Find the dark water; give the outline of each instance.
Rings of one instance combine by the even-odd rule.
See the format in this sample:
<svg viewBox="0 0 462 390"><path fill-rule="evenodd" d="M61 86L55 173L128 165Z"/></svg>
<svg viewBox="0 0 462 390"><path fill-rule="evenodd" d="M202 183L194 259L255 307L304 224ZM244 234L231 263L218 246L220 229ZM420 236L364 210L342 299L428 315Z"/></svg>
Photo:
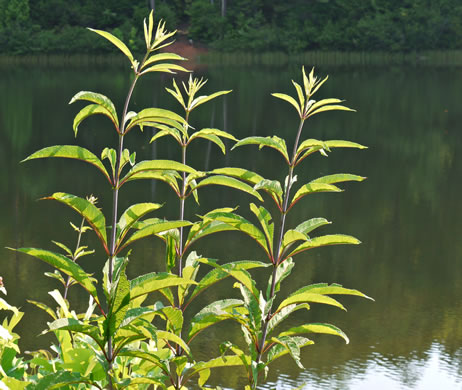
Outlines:
<svg viewBox="0 0 462 390"><path fill-rule="evenodd" d="M263 389L290 389L304 384L304 389L458 389L462 387L462 267L462 208L460 204L462 161L460 157L462 112L460 108L462 85L461 70L448 68L363 68L318 68L318 73L331 75L319 97L340 97L359 112L322 114L310 120L302 135L307 138L352 140L370 146L366 151L336 150L326 158L318 155L305 162L297 172L300 184L324 174L346 172L368 176L366 182L347 185L344 193L315 195L295 207L289 222L291 226L311 217L322 216L334 222L323 233L344 233L356 236L364 243L360 246L323 248L300 256L286 292L311 282L335 282L358 289L375 298L375 303L360 299L342 299L349 312L318 306L293 321L335 323L350 336L350 345L329 336L315 337L316 345L305 349L301 359L307 370L301 372L290 359L278 360ZM83 196L93 193L100 198L99 206L109 215L110 193L101 175L87 165L74 161L54 160L19 163L27 155L40 148L55 144L82 144L99 154L105 145L115 145L116 137L104 118L95 118L82 125L76 142L72 130L72 118L81 106L66 104L79 90L90 90L109 95L120 108L130 80L125 69L100 67L95 69L2 68L0 75L0 202L2 208L0 222L0 247L41 247L53 249L52 239L74 246L76 238L68 222L79 223L79 218L59 204L35 200L59 190ZM291 149L297 122L295 111L287 104L270 96L271 92L294 92L289 80L301 78L299 66L286 68L203 68L195 72L210 79L205 92L233 88L233 93L192 113L193 127L220 127L240 138L250 135L278 135L287 139ZM51 339L37 337L49 319L24 300L31 299L52 303L46 292L59 286L42 274L50 268L37 260L0 248L0 271L9 293L8 300L27 311L20 330L22 350L46 346ZM247 167L269 178L284 179L285 169L279 156L271 151L247 147L222 156L215 146L199 142L190 153L189 163L198 169L226 166ZM237 234L228 234L207 241L195 249L204 255L218 258L223 262L241 259L263 259L263 255L253 242ZM162 183L136 182L125 185L121 195L122 209L132 203L154 199L159 202L169 201L156 215L174 219L178 213L177 201ZM146 77L135 92L132 109L137 110L152 105L172 109L179 108L163 88L172 84L168 77ZM146 129L144 133L134 132L128 136L127 147L137 151L137 161L148 158L179 158L179 148L166 139L150 146L151 130ZM160 269L163 256L161 244L152 239L135 246L128 271L132 277L141 273ZM188 217L214 207L249 203L252 199L232 191L203 189L200 208L187 204ZM240 329L232 323L210 329L205 338L193 342L199 358L208 356L210 349L224 339L239 340ZM243 388L243 371L218 372L214 380L229 388ZM99 277L104 257L99 252L82 260L81 265ZM230 293L232 284L225 283L205 296L202 304ZM70 298L75 308L85 308L85 294L74 286ZM84 243L92 246L97 243L89 234ZM239 211L250 218L247 205Z"/></svg>

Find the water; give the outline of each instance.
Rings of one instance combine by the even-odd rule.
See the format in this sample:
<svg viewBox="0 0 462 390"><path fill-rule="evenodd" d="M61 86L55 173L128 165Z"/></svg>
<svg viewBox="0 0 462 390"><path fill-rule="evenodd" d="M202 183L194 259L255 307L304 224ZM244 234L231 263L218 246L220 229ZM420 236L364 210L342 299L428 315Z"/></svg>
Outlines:
<svg viewBox="0 0 462 390"><path fill-rule="evenodd" d="M379 67L319 67L318 73L331 76L319 97L340 97L359 112L322 114L309 121L303 136L321 139L349 139L369 146L368 150L336 150L326 158L319 156L306 160L297 172L300 184L323 174L346 172L368 176L366 182L344 185L345 193L315 195L295 207L288 224L292 226L311 217L322 216L334 222L322 232L352 234L364 242L360 246L322 248L300 256L286 292L311 282L335 282L358 289L375 298L375 302L350 297L341 300L348 309L347 313L334 308L317 307L295 318L294 322L332 322L348 333L350 345L329 336L312 337L317 343L302 352L303 372L288 358L277 361L263 389L292 389L301 385L303 389L458 389L462 387L462 295L460 178L462 173L462 160L457 157L462 142L460 105L462 85L459 68ZM130 80L123 68L100 66L96 68L22 67L3 68L0 77L0 165L0 200L2 207L0 222L0 247L42 247L53 250L52 239L74 246L75 238L68 221L79 223L79 218L59 204L39 199L58 190L84 196L92 193L100 198L99 206L108 213L111 194L101 175L85 164L66 160L40 160L19 164L28 154L43 147L56 144L73 144L72 119L81 106L66 104L79 90L91 90L109 95L120 108ZM296 114L291 106L270 96L271 91L295 94L289 80L301 80L299 66L283 67L201 67L195 74L209 78L205 93L231 88L234 92L192 113L194 127L217 127L232 132L238 139L251 135L278 135L288 140L290 151L297 124ZM32 299L52 303L46 292L59 287L42 274L50 268L37 260L0 248L2 275L9 293L8 301L25 309L26 315L20 329L22 350L46 346L52 338L37 337L49 319L25 300ZM198 169L226 166L248 167L269 178L282 180L285 175L280 157L271 150L243 147L225 155L205 142L194 145L188 162ZM253 242L237 234L220 235L221 240L208 240L196 250L205 255L227 261L252 258L264 260L263 255ZM121 194L122 210L131 203L153 199L170 202L155 215L177 218L177 204L163 183L127 183ZM170 77L151 76L141 81L135 92L132 109L137 110L152 105L170 109L179 108L163 88L171 85ZM127 147L137 151L137 159L179 157L179 149L165 138L150 146L151 129L142 133L137 130L127 137ZM159 268L163 257L161 244L152 239L135 246L128 270L130 277ZM105 118L95 118L82 125L77 141L99 154L105 145L115 145L116 139ZM203 189L200 208L187 204L188 218L216 206L244 204L254 200L232 191ZM192 343L199 358L204 358L225 336L233 341L239 340L241 330L233 324L223 323ZM245 379L240 369L216 373L212 380L232 389L242 388ZM99 277L104 258L98 253L82 260L81 265ZM232 284L225 284L209 293L198 306L229 293ZM86 305L85 295L77 286L71 290L71 302L78 309ZM93 247L97 243L89 234L84 243ZM239 211L250 218L247 205Z"/></svg>

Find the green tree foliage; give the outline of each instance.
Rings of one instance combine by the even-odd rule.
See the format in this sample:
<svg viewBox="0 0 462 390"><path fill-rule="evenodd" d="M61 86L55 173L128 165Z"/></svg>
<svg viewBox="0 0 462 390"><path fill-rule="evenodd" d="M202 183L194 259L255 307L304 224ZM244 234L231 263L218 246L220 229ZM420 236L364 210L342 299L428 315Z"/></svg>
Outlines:
<svg viewBox="0 0 462 390"><path fill-rule="evenodd" d="M295 0L193 0L155 0L156 19L164 19L168 28L172 29L178 26L188 39L221 50L234 51L239 50L260 51L277 50L290 53L308 50L414 51L432 49L462 49L462 5L459 0ZM108 31L128 42L138 51L142 50L143 44L139 38L141 31L133 26L139 26L152 4L149 0L130 1L86 0L65 1L61 0L0 0L0 51L5 52L68 52L109 51L111 47L91 39L91 34L76 34L82 27L87 26Z"/></svg>

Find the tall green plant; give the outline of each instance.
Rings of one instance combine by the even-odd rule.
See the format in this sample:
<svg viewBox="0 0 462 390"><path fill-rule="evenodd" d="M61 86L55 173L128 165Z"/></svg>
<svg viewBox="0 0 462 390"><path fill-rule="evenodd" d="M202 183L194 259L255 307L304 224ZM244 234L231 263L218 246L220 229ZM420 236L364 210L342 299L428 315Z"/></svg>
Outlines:
<svg viewBox="0 0 462 390"><path fill-rule="evenodd" d="M296 181L295 168L307 157L317 151L325 155L334 147L365 148L358 144L346 141L300 140L304 123L311 116L330 110L349 110L337 99L326 99L316 102L311 98L326 80L316 80L313 70L307 78L303 69L303 88L294 82L299 101L284 94L273 94L296 107L300 120L291 158L284 140L277 137L251 137L238 141L233 135L216 128L194 129L190 114L199 106L232 91L223 91L197 96L206 81L191 77L181 90L176 81L167 90L182 107L182 115L160 108L146 108L138 112L129 111L130 101L138 79L146 73L186 71L182 66L167 61L185 59L176 54L158 51L169 45L174 32L166 32L164 23L160 21L155 32L152 12L144 25L146 53L140 61L136 60L127 45L106 31L92 30L115 45L129 60L133 74L120 117L111 99L101 94L87 91L78 92L69 102L88 102L75 116L73 127L76 138L82 121L95 114L104 115L110 120L118 138L117 146L104 148L99 157L91 151L76 145L55 145L37 151L23 161L55 157L80 160L98 169L112 189L112 209L108 220L92 198L87 199L61 191L44 198L57 201L76 211L82 218L74 252L62 243L55 243L65 254L38 248L21 248L16 250L40 259L57 269L48 275L63 283L64 293L54 290L49 293L58 305L57 310L37 302L32 302L53 318L45 332L54 332L59 343L49 351L35 351L29 363L28 388L48 389L70 386L116 389L149 387L182 390L194 376L201 389L205 387L212 368L243 365L247 370L250 389L255 389L269 364L279 357L289 353L300 366L300 348L313 342L299 334L320 333L336 335L348 340L341 330L330 324L306 324L281 331L275 329L293 312L309 308L312 302L344 307L329 295L341 294L364 296L361 292L337 285L317 284L304 287L281 299L278 306L274 307L281 284L294 268L293 256L310 249L327 245L360 243L356 238L344 235L309 236L316 228L330 223L322 218L312 218L291 229L286 227L286 215L302 197L317 192L339 192L338 182L364 180L360 176L345 174L324 176L301 186L293 196L290 191ZM224 139L236 143L234 147L250 144L275 148L282 156L289 167L284 187L278 180L269 180L244 168L229 167L203 172L187 165L189 144L196 139L206 140L215 144L226 154ZM186 200L192 196L198 204L200 188L216 184L244 192L263 202L259 190L269 194L280 212L280 222L276 230L270 213L262 206L250 203L250 209L260 223L260 228L235 212L235 208L223 207L208 211L195 222L185 220ZM247 234L261 246L269 261L236 261L225 264L198 254L191 249L197 241L214 233L235 230ZM121 213L119 209L119 191L128 182L141 179L160 180L168 184L178 197L179 218L173 221L146 217L163 206L155 201L133 204ZM248 352L228 342L221 344L221 356L198 362L194 357L191 344L196 337L211 326L228 319L237 321L243 329ZM136 153L124 148L125 138L132 129L147 126L158 129L151 142L170 135L177 142L181 153L179 160L149 160L136 162ZM131 245L138 240L156 235L166 243L165 271L148 273L129 280L126 274ZM98 281L77 263L78 258L91 252L81 245L81 236L89 228L95 233L107 257L100 281L103 298L96 287ZM243 299L229 298L210 303L195 313L187 324L184 313L201 293L228 277L234 278ZM89 305L85 313L75 313L67 299L69 286L79 284L89 294ZM273 267L265 293L258 288L250 272L253 268ZM150 293L160 293L162 300L150 305L143 304ZM200 278L199 270L203 265L211 268Z"/></svg>
<svg viewBox="0 0 462 390"><path fill-rule="evenodd" d="M310 237L315 229L331 223L325 219L317 217L304 221L292 228L286 228L287 215L296 204L305 196L320 192L342 192L336 184L348 181L363 181L364 177L351 174L335 174L317 178L303 185L292 196L291 191L297 180L295 169L306 157L318 152L325 156L333 149L342 147L364 149L362 145L352 142L340 140L321 141L314 139L301 140L302 132L306 121L311 117L320 113L334 110L353 111L343 105L341 100L332 98L315 101L312 97L328 79L321 80L314 76L314 68L307 77L303 68L303 87L292 81L297 93L297 99L285 94L276 93L272 95L291 104L296 110L300 120L295 136L293 151L290 156L285 141L277 136L265 137L247 137L235 144L234 148L255 143L260 148L269 147L279 152L287 166L288 173L283 186L279 180L270 180L259 177L246 178L258 190L262 190L270 196L279 211L279 224L275 230L272 216L264 206L250 205L250 209L260 224L259 228L243 217L232 212L220 211L204 217L227 224L233 229L238 230L249 236L259 244L272 267L272 272L268 280L266 292L258 289L255 281L246 270L226 270L214 262L210 264L228 273L237 280L237 286L242 294L243 300L229 304L225 301L215 302L206 309L215 313L217 319L232 319L240 324L248 347L248 352L244 352L238 346L227 343L223 344L224 350L230 349L240 358L247 371L250 389L256 389L263 371L266 377L271 362L284 355L290 354L299 367L303 368L300 359L300 349L314 342L300 334L321 333L339 336L348 343L348 337L335 325L316 323L304 324L281 331L278 328L285 319L298 310L309 310L312 303L326 304L344 309L342 304L330 296L340 294L368 297L359 291L345 288L337 284L317 284L304 286L284 298L274 307L281 284L291 273L295 265L293 257L308 250L324 246L344 244L360 244L359 240L351 236L339 234ZM220 169L220 173L243 178L242 174L234 169Z"/></svg>

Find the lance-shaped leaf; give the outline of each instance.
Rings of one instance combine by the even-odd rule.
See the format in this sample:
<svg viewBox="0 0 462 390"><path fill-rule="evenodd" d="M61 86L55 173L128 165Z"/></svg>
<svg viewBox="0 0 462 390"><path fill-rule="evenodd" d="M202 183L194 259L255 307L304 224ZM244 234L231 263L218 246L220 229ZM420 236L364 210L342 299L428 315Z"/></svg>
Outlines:
<svg viewBox="0 0 462 390"><path fill-rule="evenodd" d="M319 183L315 182L311 182L304 185L297 191L293 197L288 209L290 210L299 200L305 196L313 193L326 192L342 192L342 189L331 184Z"/></svg>
<svg viewBox="0 0 462 390"><path fill-rule="evenodd" d="M158 123L169 125L181 131L183 131L182 127L189 124L182 117L175 113L171 111L163 109L157 108L148 108L144 109L137 114L131 118L129 124L127 125L126 132L127 132L133 127L137 125L147 125L155 127L155 124Z"/></svg>
<svg viewBox="0 0 462 390"><path fill-rule="evenodd" d="M304 368L301 364L300 359L300 349L303 347L314 344L314 342L304 337L296 336L291 337L285 336L287 337L275 338L270 339L272 342L277 344L270 349L267 356L266 366L278 358L287 354L290 354L298 366L303 369Z"/></svg>
<svg viewBox="0 0 462 390"><path fill-rule="evenodd" d="M180 336L183 325L183 315L181 310L175 307L168 306L170 307L165 307L159 310L159 311L167 322L167 330L172 332Z"/></svg>
<svg viewBox="0 0 462 390"><path fill-rule="evenodd" d="M24 248L14 249L10 248L10 249L19 251L38 258L52 266L67 275L71 277L85 289L95 300L99 304L96 288L93 284L91 275L85 272L79 265L63 255L46 250L33 248Z"/></svg>
<svg viewBox="0 0 462 390"><path fill-rule="evenodd" d="M88 28L89 30L94 32L100 35L109 41L125 54L125 56L129 59L132 64L133 66L134 64L134 60L133 56L131 52L128 48L120 39L113 35L105 31Z"/></svg>
<svg viewBox="0 0 462 390"><path fill-rule="evenodd" d="M205 218L220 221L225 223L229 225L235 229L240 231L244 233L256 241L265 251L271 260L271 253L267 245L265 234L253 224L244 218L236 214L229 212L213 212L207 214Z"/></svg>
<svg viewBox="0 0 462 390"><path fill-rule="evenodd" d="M53 331L58 330L66 330L80 333L85 334L91 337L98 345L104 351L104 340L101 336L98 326L83 323L83 322L73 318L61 318L49 324L49 330Z"/></svg>
<svg viewBox="0 0 462 390"><path fill-rule="evenodd" d="M303 287L298 290L292 294L304 293L307 292L319 294L338 295L350 295L362 297L367 299L374 300L363 293L357 290L353 289L344 288L341 284L332 284L330 285L326 283L317 283L319 284L314 284Z"/></svg>
<svg viewBox="0 0 462 390"><path fill-rule="evenodd" d="M165 288L175 286L191 284L197 284L195 281L179 277L171 274L165 273L150 273L148 274L142 275L134 279L130 283L130 299L132 300L140 296Z"/></svg>
<svg viewBox="0 0 462 390"><path fill-rule="evenodd" d="M158 72L173 73L177 73L174 71L190 72L189 70L179 65L170 63L160 63L162 64L158 64L151 66L143 68L145 69L139 74L143 74L151 72Z"/></svg>
<svg viewBox="0 0 462 390"><path fill-rule="evenodd" d="M308 291L304 292L297 292L292 294L287 298L283 300L276 311L278 312L285 307L295 303L317 303L335 306L340 308L346 311L345 307L341 303L334 299L326 295L318 293L315 293Z"/></svg>
<svg viewBox="0 0 462 390"><path fill-rule="evenodd" d="M130 300L130 283L127 278L125 272L126 262L125 265L121 270L115 287L111 293L110 307L105 320L106 324L105 323L106 338L109 336L113 336L125 318Z"/></svg>
<svg viewBox="0 0 462 390"><path fill-rule="evenodd" d="M322 323L314 323L312 324L307 324L291 328L279 334L278 337L289 336L293 336L299 334L315 333L320 334L325 334L334 335L343 338L348 345L349 341L347 336L342 330L335 326L330 324Z"/></svg>
<svg viewBox="0 0 462 390"><path fill-rule="evenodd" d="M233 91L231 90L228 90L224 91L219 91L210 95L206 96L200 96L196 98L190 103L188 107L188 111L192 111L192 110L200 105L205 103L219 96L227 94Z"/></svg>
<svg viewBox="0 0 462 390"><path fill-rule="evenodd" d="M87 200L70 194L58 192L50 196L43 199L54 199L72 208L85 218L95 232L102 243L107 253L109 253L107 244L106 227L106 221L104 216L100 210L97 207Z"/></svg>
<svg viewBox="0 0 462 390"><path fill-rule="evenodd" d="M254 187L255 191L261 189L268 193L272 198L275 202L279 209L282 210L283 200L283 192L282 187L280 182L276 180L270 180L264 179L257 183Z"/></svg>
<svg viewBox="0 0 462 390"><path fill-rule="evenodd" d="M82 147L73 145L57 145L53 146L47 147L35 152L22 161L23 162L34 159L45 158L57 157L62 158L67 158L79 160L89 163L96 167L103 173L107 180L111 183L111 180L109 175L101 160L98 157L88 150Z"/></svg>
<svg viewBox="0 0 462 390"><path fill-rule="evenodd" d="M331 222L324 218L310 218L312 219L303 222L298 225L295 229L297 231L307 235L308 234L319 227L329 224L331 224Z"/></svg>
<svg viewBox="0 0 462 390"><path fill-rule="evenodd" d="M323 112L336 110L343 111L350 111L354 112L356 111L345 106L332 104L326 104L314 110L311 108L307 117L308 118L319 113ZM323 101L323 100L319 102L318 103L324 102ZM331 100L329 99L324 99L327 100Z"/></svg>
<svg viewBox="0 0 462 390"><path fill-rule="evenodd" d="M159 379L156 379L148 377L135 377L133 378L125 378L117 383L117 388L122 390L123 389L130 387L131 388L140 388L137 386L144 385L154 385L156 389L157 388L160 387L161 389L164 385L164 381Z"/></svg>
<svg viewBox="0 0 462 390"><path fill-rule="evenodd" d="M255 185L259 183L265 179L258 174L254 172L241 168L217 168L209 173L220 175L224 175L229 176L240 179L249 183Z"/></svg>
<svg viewBox="0 0 462 390"><path fill-rule="evenodd" d="M328 99L323 99L312 104L308 110L307 109L307 114L309 114L324 106L331 104L335 104L342 103L343 101L339 99L335 98L326 98Z"/></svg>
<svg viewBox="0 0 462 390"><path fill-rule="evenodd" d="M188 304L199 294L214 284L230 276L229 271L232 269L238 270L243 269L247 270L255 268L267 267L271 264L257 261L241 261L233 262L222 265L218 268L214 268L201 278L198 283L195 287L189 299ZM217 263L208 259L203 259L202 257L201 262L209 265L216 266Z"/></svg>
<svg viewBox="0 0 462 390"><path fill-rule="evenodd" d="M274 225L272 222L272 217L270 213L262 206L258 207L252 203L250 205L251 212L252 211L258 219L265 235L267 242L267 246L269 249L269 251L272 255L273 251L274 229Z"/></svg>
<svg viewBox="0 0 462 390"><path fill-rule="evenodd" d="M214 135L218 137L234 140L232 141L238 141L233 135L227 132L214 128L205 128L192 134L188 143L195 138L199 137L203 135L210 135L208 134Z"/></svg>
<svg viewBox="0 0 462 390"><path fill-rule="evenodd" d="M149 224L134 232L125 242L122 246L120 246L117 252L118 253L123 249L134 242L140 239L173 229L177 228L191 225L191 222L187 221L156 221L150 224Z"/></svg>
<svg viewBox="0 0 462 390"><path fill-rule="evenodd" d="M305 234L299 231L291 229L289 229L284 235L279 255L284 252L285 249L293 244L298 241L307 241L311 239Z"/></svg>
<svg viewBox="0 0 462 390"><path fill-rule="evenodd" d="M361 176L350 174L331 174L333 175L329 175L321 177L311 181L310 183L336 184L337 183L349 181L358 181L358 182L362 181L366 178Z"/></svg>
<svg viewBox="0 0 462 390"><path fill-rule="evenodd" d="M164 372L168 374L169 370L165 362L166 360L164 355L163 357L159 351L151 352L145 352L138 350L133 350L125 349L119 352L118 356L122 356L138 358L144 361L150 362L156 366L160 367Z"/></svg>
<svg viewBox="0 0 462 390"><path fill-rule="evenodd" d="M121 245L120 244L131 227L141 218L147 214L160 208L162 205L155 203L140 203L131 206L122 214L117 225L117 246Z"/></svg>
<svg viewBox="0 0 462 390"><path fill-rule="evenodd" d="M327 144L323 141L322 141L315 139L307 139L302 142L298 148L296 154L297 157L303 152L308 149L313 148L315 148L328 149L328 148Z"/></svg>
<svg viewBox="0 0 462 390"><path fill-rule="evenodd" d="M98 110L93 113L95 114L103 114L109 117L116 127L117 131L119 128L119 123L116 110L114 104L109 98L102 94L89 91L80 91L72 98L69 104L71 104L78 100L82 100L89 101L96 104L102 108L101 112ZM77 135L77 128L82 120L89 116L85 110L81 110L74 121L74 131ZM81 119L76 121L77 117Z"/></svg>
<svg viewBox="0 0 462 390"><path fill-rule="evenodd" d="M304 304L292 304L285 307L273 314L269 322L268 323L268 334L272 334L271 333L276 327L293 313L296 311L303 309L310 310L310 305L306 303L302 303Z"/></svg>
<svg viewBox="0 0 462 390"><path fill-rule="evenodd" d="M232 149L243 145L254 144L259 145L259 149L263 148L263 147L267 146L276 150L283 156L287 163L290 163L286 144L284 140L276 136L268 137L262 137L254 136L252 137L248 137L241 140L234 145Z"/></svg>
<svg viewBox="0 0 462 390"><path fill-rule="evenodd" d="M350 148L367 149L367 147L355 142L340 140L329 140L324 142L327 147L330 148Z"/></svg>
<svg viewBox="0 0 462 390"><path fill-rule="evenodd" d="M78 113L75 117L73 123L73 128L75 137L77 137L78 131L79 126L81 122L90 116L97 114L101 114L107 116L116 124L116 122L114 122L114 118L110 115L108 114L107 109L97 104L90 104L92 105L88 105L79 111ZM115 130L118 130L117 126Z"/></svg>
<svg viewBox="0 0 462 390"><path fill-rule="evenodd" d="M188 345L178 336L170 332L159 330L157 330L156 333L157 338L166 340L171 341L182 347L184 351L188 354L190 354L190 349Z"/></svg>
<svg viewBox="0 0 462 390"><path fill-rule="evenodd" d="M292 97L286 94L278 93L272 93L271 95L275 97L286 101L292 105L297 111L300 117L302 117L302 109L297 101Z"/></svg>
<svg viewBox="0 0 462 390"><path fill-rule="evenodd" d="M71 372L62 370L41 377L32 387L36 390L52 390L79 384L80 383L86 384L90 386L94 384L93 382L79 373L75 372Z"/></svg>
<svg viewBox="0 0 462 390"><path fill-rule="evenodd" d="M165 53L160 53L152 55L144 62L141 68L141 70L156 62L162 61L175 60L184 61L188 59L174 53L167 53L169 52Z"/></svg>
<svg viewBox="0 0 462 390"><path fill-rule="evenodd" d="M284 258L292 257L297 254L310 249L326 246L335 245L350 244L357 245L361 243L359 240L352 236L339 234L335 234L333 235L326 235L318 237L313 238L301 244L297 247L287 256Z"/></svg>
<svg viewBox="0 0 462 390"><path fill-rule="evenodd" d="M206 306L191 319L191 326L188 335L188 343L200 332L209 327L219 322L232 318L239 307L242 309L243 301L238 299L225 299L223 300L216 301Z"/></svg>
<svg viewBox="0 0 462 390"><path fill-rule="evenodd" d="M158 139L168 135L170 135L180 144L182 143L181 134L177 129L162 125L157 125L156 128L160 130L151 138L150 143L154 142Z"/></svg>
<svg viewBox="0 0 462 390"><path fill-rule="evenodd" d="M212 359L206 362L199 362L195 364L191 369L191 371L187 373L187 376L190 377L204 370L221 367L227 367L244 365L240 357L236 355L226 355L216 358Z"/></svg>
<svg viewBox="0 0 462 390"><path fill-rule="evenodd" d="M55 320L57 319L56 313L48 306L40 302L39 302L32 300L27 300L27 302L32 304L44 311L49 315Z"/></svg>
<svg viewBox="0 0 462 390"><path fill-rule="evenodd" d="M149 171L180 171L188 173L192 173L196 172L196 170L188 166L178 162L170 160L149 160L145 161L142 161L136 164L121 180L119 187L123 185L125 182L138 179L146 179Z"/></svg>
<svg viewBox="0 0 462 390"><path fill-rule="evenodd" d="M230 177L219 175L215 175L206 178L201 181L195 187L191 187L191 191L195 191L199 188L209 185L219 185L237 189L244 192L248 193L254 196L261 201L263 200L258 192L254 190L251 186L239 180Z"/></svg>
<svg viewBox="0 0 462 390"><path fill-rule="evenodd" d="M283 263L276 267L276 271L275 278L276 281L274 289L273 297L274 299L274 293L277 293L280 289L280 285L282 281L290 275L295 264L294 265L293 259L289 258ZM271 298L271 294L273 275L271 275L268 281L266 296L269 301Z"/></svg>

